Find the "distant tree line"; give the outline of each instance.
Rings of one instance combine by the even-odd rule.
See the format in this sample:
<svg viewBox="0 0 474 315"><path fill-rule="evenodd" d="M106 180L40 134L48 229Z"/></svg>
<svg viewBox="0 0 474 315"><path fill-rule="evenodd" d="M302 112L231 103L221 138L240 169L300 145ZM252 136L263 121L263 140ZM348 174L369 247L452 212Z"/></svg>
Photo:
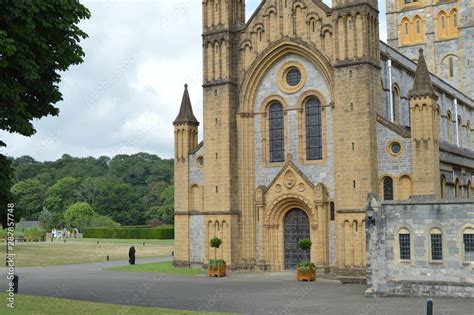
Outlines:
<svg viewBox="0 0 474 315"><path fill-rule="evenodd" d="M59 227L75 227L81 229L88 226L136 225L165 223L169 224L173 223L174 196L173 181L173 161L164 159L152 154L140 153L132 155L117 155L112 158L103 156L98 158L76 158L66 154L56 161L50 162L39 162L28 156L11 159L14 170L14 183L11 189L16 211L17 218L38 219L46 228Z"/></svg>

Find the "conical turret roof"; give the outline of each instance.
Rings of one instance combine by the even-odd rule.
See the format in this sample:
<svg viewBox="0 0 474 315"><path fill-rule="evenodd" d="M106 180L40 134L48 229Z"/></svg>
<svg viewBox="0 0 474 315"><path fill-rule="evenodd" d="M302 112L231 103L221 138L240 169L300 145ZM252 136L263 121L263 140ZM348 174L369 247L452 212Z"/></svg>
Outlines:
<svg viewBox="0 0 474 315"><path fill-rule="evenodd" d="M185 123L199 125L199 123L195 116L194 116L188 90L188 86L189 85L185 84L185 87L179 113L175 120L172 124Z"/></svg>
<svg viewBox="0 0 474 315"><path fill-rule="evenodd" d="M419 57L417 66L415 76L413 87L410 91L408 97L431 97L435 99L438 98L434 90L431 79L429 71L423 53L423 49L419 49Z"/></svg>

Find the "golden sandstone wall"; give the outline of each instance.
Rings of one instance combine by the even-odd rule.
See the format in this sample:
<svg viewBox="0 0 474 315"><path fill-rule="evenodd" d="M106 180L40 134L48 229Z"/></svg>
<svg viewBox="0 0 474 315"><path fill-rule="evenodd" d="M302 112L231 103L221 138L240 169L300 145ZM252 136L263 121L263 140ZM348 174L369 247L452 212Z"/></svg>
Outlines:
<svg viewBox="0 0 474 315"><path fill-rule="evenodd" d="M378 191L380 184L377 154L377 115L380 108L380 60L377 1L334 1L332 10L322 3L312 0L289 2L276 0L264 1L245 25L244 1L229 1L203 0L204 136L204 147L199 151L204 161L201 171L203 182L192 182L188 155L180 148L186 148L189 152L198 145L194 138L179 136L186 126L175 125L175 188L176 264L206 263L212 257L223 258L233 268L259 268L267 270L284 270L284 246L285 241L284 218L287 212L294 208L302 209L308 217L313 245L310 258L320 267L326 270L330 267L339 273L365 271L365 204L368 193ZM322 88L315 86L305 91L307 96L315 95L324 101L323 126L326 148L330 142L334 149L330 157L325 151L324 160L330 160L334 167L330 176L335 181L311 182L298 165L305 164L305 142L302 124L304 111L286 106L285 115L286 127L297 129L298 139L290 139L290 131L285 136L285 162L260 164L260 140L266 155L268 135L257 131L267 129L267 103L255 104L263 79L277 62L286 56L299 56L316 67L329 90L327 96L310 92ZM435 172L436 165L426 162L436 157L436 147L432 146L430 150L421 149L414 167L422 164ZM257 168L267 168L275 177L266 185L258 185ZM436 189L427 182L439 173L423 177L426 167L413 180L426 183L424 193ZM408 197L411 191L411 174L407 174L410 183L402 182L398 195ZM209 240L216 236L223 240L223 246L215 253L209 246ZM296 91L283 88L275 98L283 102ZM335 262L331 263L331 243L335 243ZM284 78L274 76L275 84L282 87ZM335 205L334 222L330 217L330 203ZM294 110L300 123L291 123ZM291 146L297 146L296 154L289 154Z"/></svg>

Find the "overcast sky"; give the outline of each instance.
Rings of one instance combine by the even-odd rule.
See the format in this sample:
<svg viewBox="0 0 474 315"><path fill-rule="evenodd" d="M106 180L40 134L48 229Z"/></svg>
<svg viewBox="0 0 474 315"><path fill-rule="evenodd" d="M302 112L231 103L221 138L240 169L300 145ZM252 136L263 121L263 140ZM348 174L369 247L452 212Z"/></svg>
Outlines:
<svg viewBox="0 0 474 315"><path fill-rule="evenodd" d="M37 133L29 138L0 131L0 137L9 146L0 152L14 157L29 155L38 160L54 160L66 153L79 157L124 154L146 152L170 159L173 155L173 131L172 122L179 110L184 82L189 84L191 100L197 118L202 122L201 1L157 0L139 1L129 0L125 1L83 1L91 12L91 18L79 25L90 37L81 43L86 54L84 63L70 68L63 76L60 86L64 100L58 104L61 113L56 117L47 117L34 122ZM385 1L379 1L382 39L386 38L385 17ZM247 19L261 1L247 0Z"/></svg>

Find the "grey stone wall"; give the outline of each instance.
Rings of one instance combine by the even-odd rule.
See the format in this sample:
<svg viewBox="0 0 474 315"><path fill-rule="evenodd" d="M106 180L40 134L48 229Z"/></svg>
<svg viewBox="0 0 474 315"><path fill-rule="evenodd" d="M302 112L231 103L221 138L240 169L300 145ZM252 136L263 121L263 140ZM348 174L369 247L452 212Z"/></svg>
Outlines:
<svg viewBox="0 0 474 315"><path fill-rule="evenodd" d="M199 184L197 185L203 184L204 180L203 173L203 168L199 166L196 159L204 155L204 146L202 146L198 151L193 154L189 154L189 182L190 186L194 184Z"/></svg>
<svg viewBox="0 0 474 315"><path fill-rule="evenodd" d="M323 149L327 158L324 164L320 164L316 165L312 164L300 163L300 158L298 154L297 113L297 100L301 95L309 90L318 90L325 98L327 103L322 106L332 103L329 87L320 70L312 63L303 57L295 55L288 55L283 58L274 64L264 77L258 90L254 109L255 113L260 113L265 99L272 95L277 95L284 98L288 105L288 110L286 114L288 123L287 125L285 120L285 132L288 138L288 145L285 149L286 154L290 153L292 156L292 162L314 183L323 183L327 188L331 199L334 195L333 160L333 140L331 107L324 107L323 114L326 118L325 122L326 124L325 145ZM298 61L305 67L308 77L304 87L299 92L292 94L286 94L279 89L277 82L278 78L278 74L283 64L289 61ZM263 134L262 125L262 115L257 115L255 121L256 176L256 187L263 185L268 186L281 169L281 166L270 167L266 167L262 159L262 138Z"/></svg>
<svg viewBox="0 0 474 315"><path fill-rule="evenodd" d="M424 49L428 66L431 71L441 78L445 80L451 85L465 92L465 94L474 99L474 86L472 83L472 78L474 74L474 19L472 7L472 3L468 1L460 1L438 2L417 8L405 8L398 12L395 11L394 0L389 0L387 3L386 13L387 23L387 41L390 46L398 50L412 60L416 61L420 47ZM416 14L423 18L424 34L424 43L415 45L401 46L400 39L400 26L403 18L407 17L411 20ZM440 40L436 37L436 18L439 12L443 10L448 13L454 8L458 8L458 21L459 37L454 39ZM452 79L448 75L446 57L453 57L455 61L455 74Z"/></svg>
<svg viewBox="0 0 474 315"><path fill-rule="evenodd" d="M411 139L404 138L379 123L377 127L377 140L378 162L379 177L386 175L391 175L399 177L405 174L411 175ZM388 152L388 145L394 141L399 142L402 146L402 151L399 156L394 156Z"/></svg>
<svg viewBox="0 0 474 315"><path fill-rule="evenodd" d="M189 233L190 255L190 263L195 262L200 263L204 262L204 232L205 230L203 220L204 220L202 215L192 215L188 218L190 219L189 224Z"/></svg>
<svg viewBox="0 0 474 315"><path fill-rule="evenodd" d="M367 266L368 288L366 292L367 296L417 295L467 297L474 297L474 262L465 261L462 235L466 227L474 225L474 202L465 200L459 201L438 201L425 199L421 197L401 202L385 202L381 204L373 195L369 200L375 211L375 223L366 225L367 255ZM442 231L442 252L443 256L441 261L431 261L430 234L432 228L436 228ZM401 228L409 230L411 243L410 247L411 255L410 260L400 260L398 234Z"/></svg>

